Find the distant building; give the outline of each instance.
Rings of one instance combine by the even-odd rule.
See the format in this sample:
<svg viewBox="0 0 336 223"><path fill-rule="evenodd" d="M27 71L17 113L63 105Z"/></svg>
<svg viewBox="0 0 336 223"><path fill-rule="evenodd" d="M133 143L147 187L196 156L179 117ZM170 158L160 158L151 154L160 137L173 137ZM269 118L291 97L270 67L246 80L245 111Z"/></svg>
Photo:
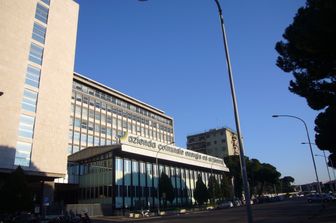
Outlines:
<svg viewBox="0 0 336 223"><path fill-rule="evenodd" d="M239 155L239 150L237 134L230 129L226 128L221 128L219 129L212 129L208 131L201 133L187 136L187 149L195 151L220 158L223 158L227 156Z"/></svg>
<svg viewBox="0 0 336 223"><path fill-rule="evenodd" d="M312 192L316 192L318 191L317 182L313 182L309 183L300 185L296 185L294 186L294 190L298 192L303 192L307 193ZM333 181L328 181L324 183L322 182L320 182L320 186L323 192L325 192L334 191L336 187L336 180L331 180Z"/></svg>

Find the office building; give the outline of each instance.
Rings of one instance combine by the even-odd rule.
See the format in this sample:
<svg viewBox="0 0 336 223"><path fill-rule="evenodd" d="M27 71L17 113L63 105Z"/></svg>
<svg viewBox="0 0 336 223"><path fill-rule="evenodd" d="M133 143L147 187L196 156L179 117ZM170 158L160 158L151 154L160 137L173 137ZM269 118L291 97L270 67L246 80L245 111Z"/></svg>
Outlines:
<svg viewBox="0 0 336 223"><path fill-rule="evenodd" d="M66 172L67 154L68 136L69 111L71 107L71 94L74 64L78 14L79 8L78 4L71 0L2 0L0 10L0 90L4 93L0 98L0 108L1 112L0 121L1 129L0 134L0 172L5 173L11 171L20 165L31 175L38 176L47 180L65 176Z"/></svg>
<svg viewBox="0 0 336 223"><path fill-rule="evenodd" d="M208 131L200 133L187 136L187 149L214 156L219 158L223 158L227 156L235 155L239 155L239 148L237 134L229 128L221 128L219 129L212 129Z"/></svg>
<svg viewBox="0 0 336 223"><path fill-rule="evenodd" d="M173 206L185 206L195 204L194 191L198 176L201 176L203 182L208 186L209 177L214 176L220 182L224 174L229 171L222 159L183 149L161 142L126 133L120 140L120 143L108 146L90 147L84 149L69 156L69 161L77 171L77 178L79 186L79 203L88 204L88 203L99 204L99 210L108 210L108 212L124 209L137 210L147 208L156 208L158 205L158 174L164 172L171 179L175 197L173 201ZM163 205L163 199L159 202Z"/></svg>
<svg viewBox="0 0 336 223"><path fill-rule="evenodd" d="M166 172L174 183L176 198L175 204L193 204L193 190L198 173L206 183L210 174L214 174L219 179L228 170L222 160L195 152L187 151L174 146L174 120L159 109L79 74L74 72L76 38L79 6L74 0L3 0L0 4L0 93L0 109L2 113L0 117L0 185L10 172L21 166L27 175L36 196L36 202L42 203L46 201L51 205L56 201L62 203L67 202L58 189L66 190L67 185L72 186L74 196L71 202L78 199L82 203L102 202L116 209L138 206L134 203L151 202L151 206L155 206L155 189L157 185L156 157L160 158L160 171Z"/></svg>
<svg viewBox="0 0 336 223"><path fill-rule="evenodd" d="M117 138L123 135L127 132L168 144L174 141L173 123L173 119L160 110L156 108L108 87L76 73L74 75L72 92L70 122L69 141L68 153L71 154L89 146L109 145L117 142Z"/></svg>

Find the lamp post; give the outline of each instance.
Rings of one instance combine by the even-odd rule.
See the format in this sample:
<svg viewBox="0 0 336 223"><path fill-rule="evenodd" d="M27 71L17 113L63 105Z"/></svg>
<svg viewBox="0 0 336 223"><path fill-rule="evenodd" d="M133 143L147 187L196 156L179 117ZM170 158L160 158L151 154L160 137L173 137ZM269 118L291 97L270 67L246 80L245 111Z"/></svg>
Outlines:
<svg viewBox="0 0 336 223"><path fill-rule="evenodd" d="M325 154L323 155L318 154L314 154L315 156L324 157L325 159L327 170L328 170L329 182L331 182L331 179L329 171L327 162ZM334 193L334 186L333 187L332 185L331 189ZM335 172L334 175L334 181L336 179L335 176ZM334 182L333 182L333 185L336 183Z"/></svg>
<svg viewBox="0 0 336 223"><path fill-rule="evenodd" d="M326 166L329 179L330 182L331 180L329 169L327 160L326 155L324 150L322 150L323 152L323 156L321 155L315 154L315 156L319 156L324 157ZM307 142L303 142L300 144L309 144ZM314 143L310 143L313 145L318 146Z"/></svg>
<svg viewBox="0 0 336 223"><path fill-rule="evenodd" d="M315 161L312 148L309 134L307 126L304 120L296 116L290 115L272 115L273 118L284 117L293 118L298 120L302 122L304 125L306 132L308 141L307 145L308 143L310 150L312 159L315 172L316 177L317 187L319 194L321 194L321 189L319 180L317 172L316 167Z"/></svg>
<svg viewBox="0 0 336 223"><path fill-rule="evenodd" d="M248 185L248 181L246 168L246 164L244 156L244 150L242 140L242 136L240 128L240 122L237 102L234 83L229 52L226 34L223 15L222 14L222 10L220 5L219 0L214 0L216 4L221 25L221 28L223 41L225 53L229 79L230 83L230 87L231 93L234 112L235 121L238 139L239 147L240 155L239 153L240 158L240 162L242 177L243 186L245 199L246 203L247 217L248 223L252 223L253 221L251 204L249 187ZM138 0L142 2L147 1L145 0Z"/></svg>
<svg viewBox="0 0 336 223"><path fill-rule="evenodd" d="M246 204L247 213L247 217L248 223L252 223L253 221L251 203L250 198L250 194L247 177L246 164L244 154L244 150L242 140L242 136L240 128L240 122L237 102L234 83L229 52L226 34L223 15L222 14L222 10L220 4L218 0L214 0L216 4L218 11L221 24L222 35L224 46L227 66L230 83L230 85L234 114L236 127L238 139L240 154L239 152L240 159L240 163L242 175L242 179L243 185Z"/></svg>
<svg viewBox="0 0 336 223"><path fill-rule="evenodd" d="M336 182L335 169L332 159L329 159L328 157L328 159L331 163L332 168L333 172L334 179L334 183L333 183L336 189Z"/></svg>
<svg viewBox="0 0 336 223"><path fill-rule="evenodd" d="M211 165L210 168L211 166L211 171L212 185L211 184L212 188L212 198L214 203L215 203L215 199L214 188L215 184L214 183L215 178L213 174L213 167L212 169L214 162L215 161L212 161Z"/></svg>
<svg viewBox="0 0 336 223"><path fill-rule="evenodd" d="M163 147L158 147L158 151L157 151L155 159L156 159L156 167L158 176L157 191L158 207L157 205L158 209L158 215L160 215L160 192L159 187L160 175L159 168L158 155L162 148L163 150ZM174 144L174 142L170 142L170 143L165 145L164 147L166 147L166 146Z"/></svg>

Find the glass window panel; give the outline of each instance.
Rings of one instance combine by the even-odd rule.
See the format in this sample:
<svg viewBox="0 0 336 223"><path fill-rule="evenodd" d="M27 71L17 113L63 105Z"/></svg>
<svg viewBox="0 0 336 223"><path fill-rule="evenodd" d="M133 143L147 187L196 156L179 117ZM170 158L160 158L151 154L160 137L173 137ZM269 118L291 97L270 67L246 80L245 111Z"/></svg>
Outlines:
<svg viewBox="0 0 336 223"><path fill-rule="evenodd" d="M23 158L16 157L14 163L14 165L20 166L18 165L23 166L29 166L30 160Z"/></svg>
<svg viewBox="0 0 336 223"><path fill-rule="evenodd" d="M34 23L33 30L32 38L37 41L43 44L45 43L45 40L46 28L36 23Z"/></svg>
<svg viewBox="0 0 336 223"><path fill-rule="evenodd" d="M79 141L80 136L79 132L74 132L74 141Z"/></svg>
<svg viewBox="0 0 336 223"><path fill-rule="evenodd" d="M22 123L32 126L34 125L34 117L26 115L21 114L20 117L20 123Z"/></svg>
<svg viewBox="0 0 336 223"><path fill-rule="evenodd" d="M89 122L88 125L88 130L93 131L94 127L94 126L93 122Z"/></svg>
<svg viewBox="0 0 336 223"><path fill-rule="evenodd" d="M80 120L81 119L75 118L75 122L74 126L76 127L80 127Z"/></svg>
<svg viewBox="0 0 336 223"><path fill-rule="evenodd" d="M49 9L47 7L43 6L42 5L38 3L37 6L35 14L35 18L42 22L46 24L47 22L48 17L48 13Z"/></svg>
<svg viewBox="0 0 336 223"><path fill-rule="evenodd" d="M36 105L37 93L34 92L30 90L26 89L24 89L24 93L23 100L21 106L22 104L22 109L27 110L25 111L35 112L36 108Z"/></svg>
<svg viewBox="0 0 336 223"><path fill-rule="evenodd" d="M19 141L18 143L17 141L16 150L24 152L29 152L30 154L32 145L31 143L21 142Z"/></svg>
<svg viewBox="0 0 336 223"><path fill-rule="evenodd" d="M15 158L14 164L17 165L25 166L29 166L30 162L31 145L31 143L21 142L17 142Z"/></svg>
<svg viewBox="0 0 336 223"><path fill-rule="evenodd" d="M88 145L91 146L92 146L94 142L93 141L93 136L92 135L88 135Z"/></svg>
<svg viewBox="0 0 336 223"><path fill-rule="evenodd" d="M29 60L32 62L36 63L40 65L42 64L43 48L44 47L41 47L33 43L32 42L29 54Z"/></svg>
<svg viewBox="0 0 336 223"><path fill-rule="evenodd" d="M73 153L80 151L79 150L79 146L77 145L73 145Z"/></svg>

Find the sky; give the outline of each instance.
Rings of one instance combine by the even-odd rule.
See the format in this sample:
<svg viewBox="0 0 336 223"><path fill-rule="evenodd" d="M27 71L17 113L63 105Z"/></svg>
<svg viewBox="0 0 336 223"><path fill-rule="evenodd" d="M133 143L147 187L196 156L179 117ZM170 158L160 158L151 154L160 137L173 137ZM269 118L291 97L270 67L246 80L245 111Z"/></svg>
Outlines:
<svg viewBox="0 0 336 223"><path fill-rule="evenodd" d="M174 119L175 142L177 146L185 148L187 135L203 132L215 128L228 127L235 130L235 122L218 12L214 0L149 0L144 2L135 0L77 0L80 6L77 40L75 71L97 81L162 110ZM285 114L298 116L306 121L312 142L315 140L314 121L318 112L309 108L305 99L289 92L288 86L293 74L285 73L276 66L277 53L274 48L276 42L280 40L285 29L292 22L297 9L305 4L305 0L284 0L280 1L260 0L255 1L237 0L219 0L222 6L235 84L245 152L246 156L274 165L283 176L293 176L297 185L315 181L315 177L312 159L308 145L302 145L301 142L308 142L303 124L296 119L286 118L272 118L272 114ZM325 181L329 179L323 157L316 155L315 159L320 180ZM314 155L323 153L313 146Z"/></svg>

